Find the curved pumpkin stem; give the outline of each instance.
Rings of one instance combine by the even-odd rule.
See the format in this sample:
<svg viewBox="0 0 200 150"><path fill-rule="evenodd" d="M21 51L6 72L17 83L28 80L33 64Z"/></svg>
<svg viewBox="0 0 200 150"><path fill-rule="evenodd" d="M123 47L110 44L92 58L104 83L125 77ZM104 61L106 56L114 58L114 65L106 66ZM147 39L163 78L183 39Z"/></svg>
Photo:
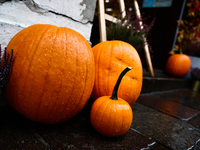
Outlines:
<svg viewBox="0 0 200 150"><path fill-rule="evenodd" d="M124 69L121 73L117 81L113 90L112 96L110 98L114 100L118 100L117 93L118 93L118 89L122 79L125 74L132 69L132 67L128 67Z"/></svg>

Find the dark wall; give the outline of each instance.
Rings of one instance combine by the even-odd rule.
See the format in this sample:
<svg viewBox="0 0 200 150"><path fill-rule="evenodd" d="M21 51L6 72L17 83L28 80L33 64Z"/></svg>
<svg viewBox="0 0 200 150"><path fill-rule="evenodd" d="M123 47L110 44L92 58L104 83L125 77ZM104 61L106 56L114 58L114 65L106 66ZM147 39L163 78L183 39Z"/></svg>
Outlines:
<svg viewBox="0 0 200 150"><path fill-rule="evenodd" d="M144 18L146 16L155 16L156 18L154 26L148 36L148 40L152 48L153 53L152 58L152 60L154 68L164 69L167 58L170 56L169 53L173 48L173 44L175 39L175 35L177 30L177 21L179 20L184 2L184 0L173 0L171 7L150 8L142 8L142 3L139 4L141 8L141 13L144 14Z"/></svg>

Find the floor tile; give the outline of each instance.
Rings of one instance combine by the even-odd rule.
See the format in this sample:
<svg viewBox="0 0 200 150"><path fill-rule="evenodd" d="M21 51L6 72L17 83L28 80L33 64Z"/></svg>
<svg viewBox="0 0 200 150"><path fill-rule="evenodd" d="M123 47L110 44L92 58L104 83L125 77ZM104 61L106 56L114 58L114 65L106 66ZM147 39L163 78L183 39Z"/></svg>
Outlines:
<svg viewBox="0 0 200 150"><path fill-rule="evenodd" d="M161 97L155 95L149 94L143 94L145 95L141 95L138 99L137 102L144 105L152 108L162 112L178 118L184 120L188 120L200 113L200 111L187 106L181 104L170 100L169 99L165 99Z"/></svg>
<svg viewBox="0 0 200 150"><path fill-rule="evenodd" d="M195 117L191 120L190 119L190 123L197 127L200 127L200 115L199 115Z"/></svg>
<svg viewBox="0 0 200 150"><path fill-rule="evenodd" d="M52 148L57 150L62 149L72 148L73 149L93 149L97 150L108 149L142 149L146 148L151 147L152 150L156 150L161 149L165 150L167 149L163 147L152 140L142 135L131 129L124 135L119 137L106 137L100 134L94 130L90 123L89 118L89 113L87 110L85 113L83 109L78 115L64 123L57 125L50 125L52 126L38 124L36 123L30 123L32 127L39 135L43 137L46 142L50 144Z"/></svg>
<svg viewBox="0 0 200 150"><path fill-rule="evenodd" d="M200 100L199 96L200 94L196 92L189 91L189 90L184 89L182 90L176 90L168 92L167 91L165 92L159 92L154 94L161 97L162 97L162 98L171 100L187 106L200 110Z"/></svg>
<svg viewBox="0 0 200 150"><path fill-rule="evenodd" d="M28 127L24 122L24 118L18 114L13 110L10 108L1 107L0 110L0 150L20 150L24 149L31 150L41 149L45 150L46 148L36 137L34 133L30 131Z"/></svg>
<svg viewBox="0 0 200 150"><path fill-rule="evenodd" d="M199 92L195 92L189 89L181 89L179 90L175 90L175 92L185 95L190 96L188 97L193 97L199 99L200 99L200 90Z"/></svg>
<svg viewBox="0 0 200 150"><path fill-rule="evenodd" d="M132 106L134 118L133 117L133 122L131 127L133 128L145 136L146 136L157 142L158 142L174 150L185 150L190 148L196 144L196 143L200 138L200 130L192 125L186 122L166 114L160 112L154 109L145 106L141 104L136 102Z"/></svg>

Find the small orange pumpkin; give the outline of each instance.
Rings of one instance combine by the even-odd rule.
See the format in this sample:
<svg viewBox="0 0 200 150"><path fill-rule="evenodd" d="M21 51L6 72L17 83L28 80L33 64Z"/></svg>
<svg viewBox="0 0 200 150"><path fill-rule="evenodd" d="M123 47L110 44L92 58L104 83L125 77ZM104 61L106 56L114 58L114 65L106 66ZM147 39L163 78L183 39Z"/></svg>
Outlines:
<svg viewBox="0 0 200 150"><path fill-rule="evenodd" d="M90 115L90 121L93 127L101 134L109 137L120 136L126 133L129 129L132 123L133 116L132 109L128 103L124 100L120 98L117 97L117 92L119 87L120 81L121 83L122 78L126 73L127 72L133 68L129 67L128 67L122 71L113 90L112 96L103 96L94 101L91 108Z"/></svg>
<svg viewBox="0 0 200 150"><path fill-rule="evenodd" d="M114 40L112 41L108 41L102 42L96 45L91 49L93 49L95 64L95 81L92 96L93 101L99 97L109 95L113 94L112 93L112 89L113 89L116 82L119 74L124 70L122 69L128 66L132 67L133 69L125 75L118 92L119 96L120 97L126 101L131 105L135 102L140 94L142 86L142 76L143 78L142 64L139 56L135 48L126 42Z"/></svg>
<svg viewBox="0 0 200 150"><path fill-rule="evenodd" d="M178 77L183 77L189 72L191 64L191 60L190 59L187 55L183 54L175 54L171 56L170 56L167 61L166 64L166 71L171 75Z"/></svg>
<svg viewBox="0 0 200 150"><path fill-rule="evenodd" d="M67 120L77 114L84 106L88 100L91 94L94 81L94 59L92 49L87 40L79 33L71 29L64 27L58 27L51 25L36 24L28 27L16 34L9 43L7 47L9 53L13 48L14 52L14 61L11 75L6 86L5 93L6 98L13 108L26 117L34 121L49 124L60 123Z"/></svg>

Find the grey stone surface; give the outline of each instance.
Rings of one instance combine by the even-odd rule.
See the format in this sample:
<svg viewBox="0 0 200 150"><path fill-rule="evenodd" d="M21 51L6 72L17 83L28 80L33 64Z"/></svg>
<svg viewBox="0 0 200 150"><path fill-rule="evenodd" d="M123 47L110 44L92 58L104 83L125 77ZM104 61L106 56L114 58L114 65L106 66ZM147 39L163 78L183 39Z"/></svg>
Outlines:
<svg viewBox="0 0 200 150"><path fill-rule="evenodd" d="M40 23L41 24L50 24L55 25L61 27L67 27L72 29L78 32L84 36L88 41L90 40L92 24L93 19L96 6L96 0L89 2L89 0L78 0L74 1L68 0L34 0L18 1L12 0L10 1L5 1L1 2L0 7L0 21L3 26L1 26L0 32L6 30L8 37L6 37L4 33L1 37L0 43L4 46L9 42L10 38L15 35L18 30L18 26L24 28L31 25ZM10 30L6 28L8 24L12 25L14 30Z"/></svg>
<svg viewBox="0 0 200 150"><path fill-rule="evenodd" d="M84 0L79 4L82 5L86 4L86 9L84 9L82 13L81 13L85 19L87 19L89 21L93 21L94 17L95 7L96 9L95 5L96 7L96 2L98 1L94 0L90 1L92 0Z"/></svg>
<svg viewBox="0 0 200 150"><path fill-rule="evenodd" d="M23 29L24 28L16 25L12 25L7 23L0 22L0 36L1 34L0 38L0 42L2 50L4 50L4 49L7 45L10 40L11 40L14 35Z"/></svg>

